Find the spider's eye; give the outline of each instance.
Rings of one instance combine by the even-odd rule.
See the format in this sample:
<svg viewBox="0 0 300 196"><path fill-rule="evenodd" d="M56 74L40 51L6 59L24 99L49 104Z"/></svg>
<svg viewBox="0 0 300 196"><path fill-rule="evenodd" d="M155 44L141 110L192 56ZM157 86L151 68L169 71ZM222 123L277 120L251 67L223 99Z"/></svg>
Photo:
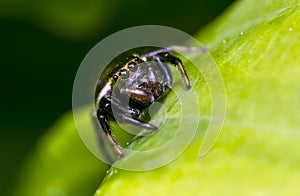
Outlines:
<svg viewBox="0 0 300 196"><path fill-rule="evenodd" d="M118 79L118 75L116 74L115 75L114 73L113 78L115 81Z"/></svg>
<svg viewBox="0 0 300 196"><path fill-rule="evenodd" d="M138 56L134 56L133 60L137 62L141 60L140 59Z"/></svg>
<svg viewBox="0 0 300 196"><path fill-rule="evenodd" d="M171 55L168 53L163 53L162 56L166 58Z"/></svg>
<svg viewBox="0 0 300 196"><path fill-rule="evenodd" d="M125 69L121 69L123 70L120 70L120 77L123 79L127 79L129 76L129 71Z"/></svg>
<svg viewBox="0 0 300 196"><path fill-rule="evenodd" d="M137 70L138 66L136 62L134 61L133 61L129 63L128 66L128 68L131 69L129 70L133 72Z"/></svg>

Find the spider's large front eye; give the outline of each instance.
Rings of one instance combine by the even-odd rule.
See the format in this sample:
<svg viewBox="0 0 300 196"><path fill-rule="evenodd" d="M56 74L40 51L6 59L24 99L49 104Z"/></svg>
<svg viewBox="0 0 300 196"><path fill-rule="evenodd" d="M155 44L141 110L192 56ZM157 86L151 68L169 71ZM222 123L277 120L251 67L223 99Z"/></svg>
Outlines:
<svg viewBox="0 0 300 196"><path fill-rule="evenodd" d="M138 67L137 62L133 61L131 62L129 62L128 67L130 70L130 71L135 72L136 71Z"/></svg>
<svg viewBox="0 0 300 196"><path fill-rule="evenodd" d="M125 69L121 69L123 70L120 70L120 77L123 79L127 79L129 76L129 71Z"/></svg>

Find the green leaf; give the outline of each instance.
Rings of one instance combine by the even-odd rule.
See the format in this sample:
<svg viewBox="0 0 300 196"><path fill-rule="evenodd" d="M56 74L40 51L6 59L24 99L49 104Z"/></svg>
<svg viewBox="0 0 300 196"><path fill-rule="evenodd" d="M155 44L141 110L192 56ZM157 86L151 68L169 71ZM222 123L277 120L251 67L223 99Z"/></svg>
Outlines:
<svg viewBox="0 0 300 196"><path fill-rule="evenodd" d="M300 37L300 7L296 4L300 1L259 1L248 0L238 2L215 22L197 36L211 48L212 54L223 76L227 94L227 113L225 123L220 137L211 152L201 159L197 155L207 121L200 116L201 124L197 131L199 135L184 153L174 161L163 167L149 171L139 172L128 171L113 168L94 195L199 195L203 194L216 195L251 195L255 194L270 195L293 195L299 192L298 183L300 179L300 173L299 169L300 161L298 150L300 146L300 126L299 122L300 110L300 82L299 78L300 70L300 57L299 53ZM168 116L174 112L170 112L167 116L167 124L162 128L160 132L149 137L138 140L130 146L134 149L150 149L163 143L172 138L172 127L176 120ZM198 82L187 64L187 68L195 88L201 93L199 97L200 107L206 109L205 104L210 105L206 88L203 81ZM172 99L176 96L171 94L165 104L166 112L175 107ZM133 158L129 156L121 160L119 165ZM156 119L160 119L162 114L157 114ZM204 117L209 112L204 111ZM158 153L158 157L163 155Z"/></svg>
<svg viewBox="0 0 300 196"><path fill-rule="evenodd" d="M32 196L32 195L47 196L71 195L73 196L92 195L97 186L106 173L108 166L101 162L89 152L82 142L77 132L73 118L72 113L68 113L61 118L53 127L49 129L47 133L40 141L35 148L21 172L18 183L13 191L13 195Z"/></svg>

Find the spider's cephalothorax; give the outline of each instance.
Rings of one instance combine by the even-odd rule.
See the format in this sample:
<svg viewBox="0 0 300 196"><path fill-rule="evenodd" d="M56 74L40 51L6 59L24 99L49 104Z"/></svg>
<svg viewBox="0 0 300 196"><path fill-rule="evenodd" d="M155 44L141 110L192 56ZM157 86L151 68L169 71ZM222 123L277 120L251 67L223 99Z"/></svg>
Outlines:
<svg viewBox="0 0 300 196"><path fill-rule="evenodd" d="M133 55L127 57L126 62L110 66L104 71L99 80L96 88L95 101L96 108L93 114L95 121L99 121L102 128L109 141L118 155L122 157L124 156L124 152L112 135L108 118L118 119L121 122L134 124L143 128L151 130L159 130L156 126L143 121L140 118L144 110L157 100L162 99L168 93L172 83L172 75L166 63L171 64L176 66L181 74L187 89L191 87L187 74L180 59L169 53L174 51L174 47L164 49L156 50L145 54L141 56Z"/></svg>

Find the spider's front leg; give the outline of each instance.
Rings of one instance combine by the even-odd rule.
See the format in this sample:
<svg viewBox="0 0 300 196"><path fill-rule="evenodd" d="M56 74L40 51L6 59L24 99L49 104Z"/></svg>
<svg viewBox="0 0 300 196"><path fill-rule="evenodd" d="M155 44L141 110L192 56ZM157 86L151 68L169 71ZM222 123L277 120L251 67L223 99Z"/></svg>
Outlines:
<svg viewBox="0 0 300 196"><path fill-rule="evenodd" d="M161 61L165 63L170 63L176 66L181 74L182 77L187 88L188 89L192 88L191 87L189 78L185 70L181 60L178 58L172 55L168 52L162 52L164 53L159 53L155 56L157 57L156 60Z"/></svg>
<svg viewBox="0 0 300 196"><path fill-rule="evenodd" d="M149 105L154 102L154 97L152 93L142 88L130 88L124 87L120 89L120 93L128 95L130 98L136 102L140 103L144 105Z"/></svg>
<svg viewBox="0 0 300 196"><path fill-rule="evenodd" d="M120 93L125 94L130 97L131 100L137 104L147 106L154 102L154 98L153 94L149 92L142 88L126 88L124 87L120 89ZM129 116L128 114L130 114L133 110L140 111L139 115L142 113L142 109L128 108L123 107L125 106L119 105L119 109L123 110L122 112L118 112L117 114L120 120L121 120L126 123L130 123L153 131L160 129L157 126L144 122L136 118L139 116L134 115Z"/></svg>
<svg viewBox="0 0 300 196"><path fill-rule="evenodd" d="M103 111L99 110L94 110L92 113L92 117L94 125L97 129L97 131L100 131L101 129L99 126L99 122L105 134L108 139L108 140L114 149L115 152L121 157L125 156L124 155L124 151L121 148L118 143L112 135L111 132L110 126L108 122L108 120L106 116ZM99 143L102 145L102 142ZM100 135L100 133L97 134ZM107 154L106 156L108 157Z"/></svg>

